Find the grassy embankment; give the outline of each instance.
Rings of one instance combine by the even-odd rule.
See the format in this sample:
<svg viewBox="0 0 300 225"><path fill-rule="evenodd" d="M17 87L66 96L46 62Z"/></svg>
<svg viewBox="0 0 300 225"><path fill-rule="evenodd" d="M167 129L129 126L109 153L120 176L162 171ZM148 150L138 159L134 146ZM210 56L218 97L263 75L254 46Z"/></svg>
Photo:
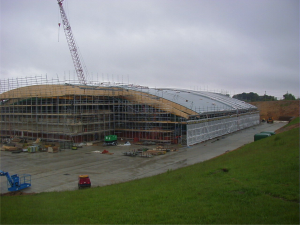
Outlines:
<svg viewBox="0 0 300 225"><path fill-rule="evenodd" d="M155 176L120 184L83 190L36 194L31 196L1 196L1 223L26 224L93 224L118 223L123 224L148 223L157 224L162 223L193 224L221 224L225 223L236 224L299 224L299 127L292 130L263 139L208 161Z"/></svg>
<svg viewBox="0 0 300 225"><path fill-rule="evenodd" d="M299 123L299 117L298 117L294 119L290 122L290 123L285 126L285 127L288 126L293 125Z"/></svg>

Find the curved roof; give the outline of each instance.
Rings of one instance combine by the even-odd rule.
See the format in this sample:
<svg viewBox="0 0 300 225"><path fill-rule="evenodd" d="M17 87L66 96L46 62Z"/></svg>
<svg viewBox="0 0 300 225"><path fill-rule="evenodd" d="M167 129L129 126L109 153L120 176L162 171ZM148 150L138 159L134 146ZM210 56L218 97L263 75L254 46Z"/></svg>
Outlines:
<svg viewBox="0 0 300 225"><path fill-rule="evenodd" d="M214 112L257 109L257 107L239 100L228 97L224 95L211 92L195 91L180 89L158 88L160 89L128 85L120 86L95 86L73 85L68 84L62 85L54 85L37 85L17 88L0 94L0 99L20 99L36 97L58 97L70 95L104 96L119 97L134 102L151 105L151 106L188 119L190 116L194 116Z"/></svg>
<svg viewBox="0 0 300 225"><path fill-rule="evenodd" d="M172 102L174 102L194 111L199 114L214 111L226 111L250 109L257 109L257 107L245 102L220 94L211 92L197 91L188 90L182 89L173 89L167 88L165 89L161 88L157 89L151 88L141 88L143 89L135 88L127 87L127 88L144 92L162 98L166 99Z"/></svg>

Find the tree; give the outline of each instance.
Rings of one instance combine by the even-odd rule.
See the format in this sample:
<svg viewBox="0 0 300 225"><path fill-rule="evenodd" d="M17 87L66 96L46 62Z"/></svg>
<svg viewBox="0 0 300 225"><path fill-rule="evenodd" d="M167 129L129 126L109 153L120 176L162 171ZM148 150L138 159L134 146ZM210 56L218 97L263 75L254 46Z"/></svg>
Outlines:
<svg viewBox="0 0 300 225"><path fill-rule="evenodd" d="M295 96L287 92L284 96L283 94L284 100L296 100Z"/></svg>
<svg viewBox="0 0 300 225"><path fill-rule="evenodd" d="M233 98L234 98L244 101L248 102L263 101L276 101L277 99L276 97L267 95L266 94L262 96L260 96L256 93L250 92L251 93L247 93L243 92L242 94L238 94L233 96Z"/></svg>

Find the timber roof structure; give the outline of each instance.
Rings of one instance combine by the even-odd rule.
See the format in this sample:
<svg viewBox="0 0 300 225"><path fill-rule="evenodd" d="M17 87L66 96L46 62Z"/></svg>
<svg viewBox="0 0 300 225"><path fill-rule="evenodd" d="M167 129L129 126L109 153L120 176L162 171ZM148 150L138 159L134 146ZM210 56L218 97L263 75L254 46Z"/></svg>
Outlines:
<svg viewBox="0 0 300 225"><path fill-rule="evenodd" d="M69 84L64 84L36 85L17 88L0 94L0 98L5 105L14 103L14 99L39 98L52 98L56 97L63 98L76 95L85 96L107 96L125 100L137 103L146 104L158 109L161 109L173 114L187 119L193 116L218 112L246 110L258 110L255 106L247 103L221 94L210 92L179 89L159 88L151 88L131 85L111 86L98 86L76 85Z"/></svg>

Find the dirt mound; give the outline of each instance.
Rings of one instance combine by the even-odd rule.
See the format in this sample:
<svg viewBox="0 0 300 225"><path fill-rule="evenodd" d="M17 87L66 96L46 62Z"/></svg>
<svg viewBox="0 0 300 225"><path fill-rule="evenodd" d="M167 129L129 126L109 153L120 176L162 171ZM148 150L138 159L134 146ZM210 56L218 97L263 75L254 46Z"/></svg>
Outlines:
<svg viewBox="0 0 300 225"><path fill-rule="evenodd" d="M290 118L295 117L299 117L299 100L281 100L277 101L269 101L255 102L251 102L249 103L257 107L260 112L260 119L271 117L275 120L287 120Z"/></svg>

